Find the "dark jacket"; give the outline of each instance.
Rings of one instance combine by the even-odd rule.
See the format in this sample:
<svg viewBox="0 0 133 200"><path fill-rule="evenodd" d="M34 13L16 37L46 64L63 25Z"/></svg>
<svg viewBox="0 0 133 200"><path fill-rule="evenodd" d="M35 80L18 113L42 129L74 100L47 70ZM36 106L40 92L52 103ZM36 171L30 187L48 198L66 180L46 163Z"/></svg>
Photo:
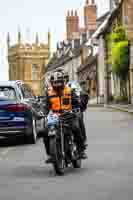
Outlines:
<svg viewBox="0 0 133 200"><path fill-rule="evenodd" d="M80 108L81 112L84 112L87 108L88 101L89 99L89 95L87 93L83 92L81 92L80 95Z"/></svg>

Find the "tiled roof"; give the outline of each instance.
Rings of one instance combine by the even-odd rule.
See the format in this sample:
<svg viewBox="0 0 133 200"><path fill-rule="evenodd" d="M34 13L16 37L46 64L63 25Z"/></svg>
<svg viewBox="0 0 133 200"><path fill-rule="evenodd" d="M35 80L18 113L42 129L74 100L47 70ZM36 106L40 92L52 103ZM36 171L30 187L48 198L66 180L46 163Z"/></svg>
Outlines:
<svg viewBox="0 0 133 200"><path fill-rule="evenodd" d="M95 36L93 37L97 38L101 35L107 32L112 23L114 19L118 16L120 8L121 8L123 1L124 0L121 0L118 6L109 14L105 20L99 27L94 34Z"/></svg>
<svg viewBox="0 0 133 200"><path fill-rule="evenodd" d="M93 64L94 63L96 63L97 59L97 55L95 55L87 57L84 64L83 65L79 65L81 66L78 68L78 73L82 72L85 68Z"/></svg>
<svg viewBox="0 0 133 200"><path fill-rule="evenodd" d="M79 56L81 51L81 45L80 47L76 49L76 48L72 50L73 56L71 57L70 58L69 51L64 55L63 55L60 57L56 56L58 55L52 57L48 64L46 68L46 72L47 72L51 71L63 65L69 61L70 60L74 58Z"/></svg>

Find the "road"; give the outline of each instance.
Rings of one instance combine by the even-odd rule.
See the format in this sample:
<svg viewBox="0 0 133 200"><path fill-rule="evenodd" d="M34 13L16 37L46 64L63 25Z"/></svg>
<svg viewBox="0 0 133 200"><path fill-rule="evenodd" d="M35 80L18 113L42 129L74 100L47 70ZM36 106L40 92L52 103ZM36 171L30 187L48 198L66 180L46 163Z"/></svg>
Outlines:
<svg viewBox="0 0 133 200"><path fill-rule="evenodd" d="M51 166L44 163L44 159L46 156L43 150L43 145L41 140L38 141L36 145L25 145L21 144L17 145L5 145L0 147L0 200L53 200L95 200L133 200L133 116L120 112L116 112L102 108L89 108L85 116L88 139L88 159L84 161L81 169L73 170L75 169L68 169L63 177L59 177L55 175Z"/></svg>

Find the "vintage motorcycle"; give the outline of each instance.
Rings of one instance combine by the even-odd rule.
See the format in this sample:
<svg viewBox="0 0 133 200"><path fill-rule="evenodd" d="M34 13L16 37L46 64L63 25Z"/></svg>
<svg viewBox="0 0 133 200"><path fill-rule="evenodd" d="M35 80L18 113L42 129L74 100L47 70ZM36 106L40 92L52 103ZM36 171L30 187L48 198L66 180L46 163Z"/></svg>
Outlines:
<svg viewBox="0 0 133 200"><path fill-rule="evenodd" d="M72 132L72 128L71 121L76 117L77 117L75 113L72 111L65 111L63 115L59 116L57 114L51 113L47 116L46 121L46 125L48 129L49 145L49 149L50 155L52 159L52 164L57 175L63 175L65 171L65 168L72 166L75 168L80 168L81 166L81 159L79 155L78 149Z"/></svg>

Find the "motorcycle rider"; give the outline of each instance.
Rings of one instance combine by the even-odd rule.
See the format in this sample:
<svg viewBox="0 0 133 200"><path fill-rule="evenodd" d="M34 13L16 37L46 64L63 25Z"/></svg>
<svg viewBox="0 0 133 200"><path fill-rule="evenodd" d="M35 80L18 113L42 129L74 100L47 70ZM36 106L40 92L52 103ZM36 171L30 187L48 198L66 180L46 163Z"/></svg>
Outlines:
<svg viewBox="0 0 133 200"><path fill-rule="evenodd" d="M48 114L50 110L55 113L61 115L59 114L63 113L63 110L71 110L78 107L79 101L75 98L76 96L74 92L72 92L71 88L66 85L64 79L64 75L62 72L56 71L55 71L53 75L50 78L50 83L51 87L48 88L45 95L45 106L44 104L45 110L45 114ZM80 153L80 157L83 159L87 158L86 157L84 150L85 150L83 137L81 131L79 124L78 118L77 118L72 121L72 131L74 135ZM52 158L50 156L49 149L49 145L48 130L46 130L43 139L43 141L45 145L47 156L48 154L48 158L46 162L47 163L48 163L52 162Z"/></svg>
<svg viewBox="0 0 133 200"><path fill-rule="evenodd" d="M87 106L89 98L88 94L85 89L85 81L80 83L81 89L79 92L77 88L77 91L74 91L78 94L76 95L79 96L80 100L80 109L81 113L79 117L79 122L81 129L82 134L84 139L84 145L87 146L87 138L85 126L84 121L84 114L83 114L84 112L87 108ZM64 77L66 84L74 90L75 90L72 85L70 81L69 83L69 76L67 72L65 72L64 75Z"/></svg>

